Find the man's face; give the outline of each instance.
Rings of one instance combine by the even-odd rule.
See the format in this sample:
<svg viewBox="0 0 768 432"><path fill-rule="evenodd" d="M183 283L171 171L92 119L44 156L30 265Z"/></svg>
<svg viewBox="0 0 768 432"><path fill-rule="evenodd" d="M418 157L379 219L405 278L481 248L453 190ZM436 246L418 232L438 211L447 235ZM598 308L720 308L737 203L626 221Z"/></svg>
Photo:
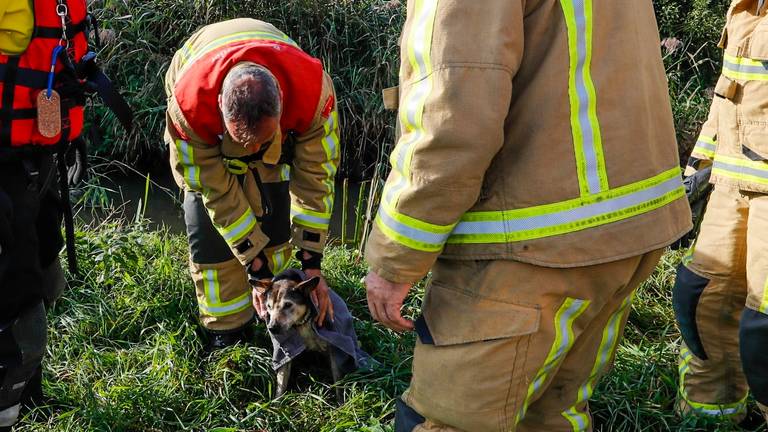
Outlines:
<svg viewBox="0 0 768 432"><path fill-rule="evenodd" d="M256 130L248 131L242 126L236 122L230 121L225 121L225 126L229 134L234 140L242 145L250 151L254 153L268 145L273 141L278 131L280 118L278 117L270 117L262 119Z"/></svg>

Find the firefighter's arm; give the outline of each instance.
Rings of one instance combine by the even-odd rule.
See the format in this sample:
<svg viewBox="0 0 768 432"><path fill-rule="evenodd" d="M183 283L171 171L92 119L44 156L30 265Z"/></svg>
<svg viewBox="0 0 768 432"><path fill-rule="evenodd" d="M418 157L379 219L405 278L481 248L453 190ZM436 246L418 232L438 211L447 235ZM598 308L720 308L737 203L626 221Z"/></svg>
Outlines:
<svg viewBox="0 0 768 432"><path fill-rule="evenodd" d="M717 148L718 111L720 105L724 100L716 94L713 99L707 120L703 125L695 145L689 158L685 172L685 176L687 177L708 166L712 165Z"/></svg>
<svg viewBox="0 0 768 432"><path fill-rule="evenodd" d="M340 148L338 120L332 83L326 74L317 117L311 130L297 138L295 146L290 185L292 230L292 242L294 246L311 252L322 253L326 240L333 207L335 190L334 181L340 157Z"/></svg>
<svg viewBox="0 0 768 432"><path fill-rule="evenodd" d="M392 170L386 183L373 230L366 247L366 257L372 271L390 282L411 284L423 277L432 266L463 214L477 202L486 172L505 139L504 129L512 95L512 85L523 54L523 0L491 0L482 8L471 2L409 2L408 16L403 37L399 112L400 136L391 158ZM473 25L471 38L462 30L467 22L484 24Z"/></svg>
<svg viewBox="0 0 768 432"><path fill-rule="evenodd" d="M220 146L207 144L195 139L182 139L170 122L167 132L169 136L171 165L178 177L183 179L185 189L201 193L206 207L216 228L230 247L235 257L244 265L250 263L268 243L269 239L261 230L254 211L251 207L236 177L227 171L222 161Z"/></svg>

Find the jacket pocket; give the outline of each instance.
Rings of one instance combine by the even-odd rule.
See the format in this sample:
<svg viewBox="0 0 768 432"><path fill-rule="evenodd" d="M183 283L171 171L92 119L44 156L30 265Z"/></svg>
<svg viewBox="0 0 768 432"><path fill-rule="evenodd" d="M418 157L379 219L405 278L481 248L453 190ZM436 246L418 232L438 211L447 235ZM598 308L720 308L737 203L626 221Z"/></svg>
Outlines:
<svg viewBox="0 0 768 432"><path fill-rule="evenodd" d="M748 53L748 57L753 60L764 61L768 60L768 26L764 24L760 24L755 30L750 39Z"/></svg>
<svg viewBox="0 0 768 432"><path fill-rule="evenodd" d="M746 120L740 126L740 141L742 154L749 159L755 161L768 161L768 122L763 121L759 122Z"/></svg>

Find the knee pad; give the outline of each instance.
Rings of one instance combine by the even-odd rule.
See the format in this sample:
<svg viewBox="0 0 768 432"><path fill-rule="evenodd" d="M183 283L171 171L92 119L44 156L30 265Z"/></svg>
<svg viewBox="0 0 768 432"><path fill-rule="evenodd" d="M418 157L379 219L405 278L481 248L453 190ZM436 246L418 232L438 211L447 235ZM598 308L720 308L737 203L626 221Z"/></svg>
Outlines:
<svg viewBox="0 0 768 432"><path fill-rule="evenodd" d="M13 321L0 325L0 407L9 407L18 403L29 379L33 376L39 367L45 351L46 337L46 314L44 304L41 302L26 310Z"/></svg>
<svg viewBox="0 0 768 432"><path fill-rule="evenodd" d="M756 400L763 405L768 405L768 349L768 315L750 309L745 307L740 324L740 350L743 369L750 388Z"/></svg>
<svg viewBox="0 0 768 432"><path fill-rule="evenodd" d="M395 432L411 432L419 425L425 422L427 420L399 398L396 401Z"/></svg>
<svg viewBox="0 0 768 432"><path fill-rule="evenodd" d="M696 312L699 301L704 290L709 283L709 280L694 273L683 265L679 265L677 272L677 276L673 292L673 306L676 320L683 339L685 343L694 355L703 360L707 360L707 356L704 350L700 336L696 320Z"/></svg>

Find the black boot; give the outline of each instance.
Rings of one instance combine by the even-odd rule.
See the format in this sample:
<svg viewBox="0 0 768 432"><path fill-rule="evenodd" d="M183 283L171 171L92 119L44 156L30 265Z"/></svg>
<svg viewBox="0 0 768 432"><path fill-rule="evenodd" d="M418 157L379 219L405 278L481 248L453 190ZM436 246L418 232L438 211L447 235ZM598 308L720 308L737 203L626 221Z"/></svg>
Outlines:
<svg viewBox="0 0 768 432"><path fill-rule="evenodd" d="M21 403L23 407L29 409L36 406L46 405L43 394L42 385L42 365L35 372L34 374L27 382L21 397Z"/></svg>
<svg viewBox="0 0 768 432"><path fill-rule="evenodd" d="M251 323L249 323L244 326L237 329L226 331L215 331L203 329L207 336L207 342L205 345L204 349L206 353L211 353L218 350L233 346L239 343L245 344L251 342L254 337L254 332Z"/></svg>

